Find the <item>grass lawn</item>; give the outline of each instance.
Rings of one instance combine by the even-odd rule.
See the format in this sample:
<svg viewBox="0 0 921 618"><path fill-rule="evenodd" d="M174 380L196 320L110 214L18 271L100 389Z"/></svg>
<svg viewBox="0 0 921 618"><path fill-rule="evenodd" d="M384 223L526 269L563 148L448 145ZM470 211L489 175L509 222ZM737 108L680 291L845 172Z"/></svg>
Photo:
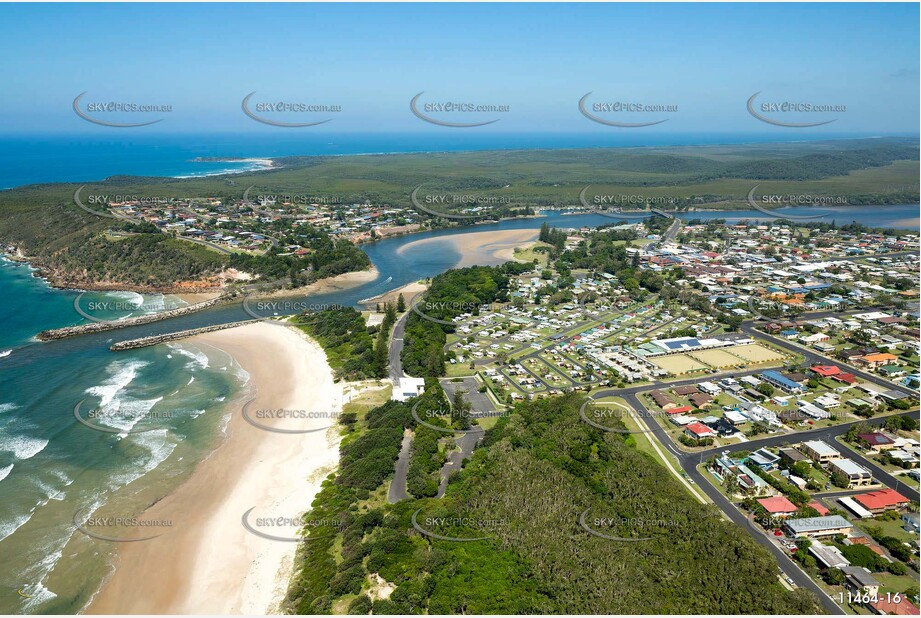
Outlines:
<svg viewBox="0 0 921 618"><path fill-rule="evenodd" d="M880 582L880 594L882 595L888 592L897 592L901 593L912 587L917 589L918 585L918 578L910 571L905 575L897 576L887 572L875 573L871 575Z"/></svg>
<svg viewBox="0 0 921 618"><path fill-rule="evenodd" d="M352 412L356 413L359 419L363 419L365 414L372 409L384 404L391 399L392 393L392 385L382 383L382 388L372 388L365 390L359 395L352 396L350 401L343 405L343 413L348 413Z"/></svg>
<svg viewBox="0 0 921 618"><path fill-rule="evenodd" d="M541 247L551 247L548 243L539 241L535 242L529 247L525 249L517 248L514 250L513 255L515 260L528 263L537 260L537 263L542 266L546 266L548 261L548 254L545 252L535 251L536 248Z"/></svg>
<svg viewBox="0 0 921 618"><path fill-rule="evenodd" d="M452 364L446 364L446 373L447 377L463 377L475 375L477 371L476 369L470 369L469 362L465 360L465 362Z"/></svg>
<svg viewBox="0 0 921 618"><path fill-rule="evenodd" d="M874 527L882 529L885 534L907 542L913 540L917 540L917 536L907 531L903 528L901 519L895 520L880 520L874 517L873 519L861 520L857 522L858 526L865 531L869 528Z"/></svg>

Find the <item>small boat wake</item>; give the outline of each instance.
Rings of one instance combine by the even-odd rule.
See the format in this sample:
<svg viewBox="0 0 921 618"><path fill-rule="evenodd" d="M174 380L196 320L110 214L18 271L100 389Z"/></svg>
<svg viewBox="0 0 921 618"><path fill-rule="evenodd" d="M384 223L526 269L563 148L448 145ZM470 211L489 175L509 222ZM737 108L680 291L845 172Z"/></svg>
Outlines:
<svg viewBox="0 0 921 618"><path fill-rule="evenodd" d="M358 304L365 304L373 302L379 299L387 294L393 290L386 288L387 285L392 282L393 278L392 276L388 276L385 280L376 285L375 287L380 288L384 288L386 289L382 292L373 296L357 301Z"/></svg>

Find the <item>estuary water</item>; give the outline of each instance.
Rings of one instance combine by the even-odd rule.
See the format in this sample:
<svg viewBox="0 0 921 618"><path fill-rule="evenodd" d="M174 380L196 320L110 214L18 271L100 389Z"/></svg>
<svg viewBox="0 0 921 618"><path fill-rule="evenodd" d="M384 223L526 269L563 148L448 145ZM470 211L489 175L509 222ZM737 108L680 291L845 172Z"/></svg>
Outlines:
<svg viewBox="0 0 921 618"><path fill-rule="evenodd" d="M116 353L107 348L114 341L251 318L238 303L163 322L50 342L38 342L34 337L40 330L86 322L73 305L78 292L52 289L26 265L2 260L0 264L0 286L5 300L0 309L0 456L0 613L72 613L84 607L110 571L116 544L85 535L77 527L89 516L131 517L172 490L213 447L246 384L247 376L223 353L182 342ZM616 223L609 217L548 212L546 216L430 232L379 241L362 247L379 271L378 279L351 289L308 297L308 302L349 305L419 279L433 276L453 267L462 258L447 238L455 234L510 229L535 229L545 222L555 227L570 228ZM918 228L918 205L826 209L838 225L853 221L869 225ZM120 292L86 294L79 303L118 303L119 309L99 317L113 319L142 312L147 308L180 303L179 299ZM694 212L685 218L741 220L765 216L755 211ZM102 417L95 430L76 420L76 406L82 418L97 411ZM401 251L402 246L423 238L436 239Z"/></svg>

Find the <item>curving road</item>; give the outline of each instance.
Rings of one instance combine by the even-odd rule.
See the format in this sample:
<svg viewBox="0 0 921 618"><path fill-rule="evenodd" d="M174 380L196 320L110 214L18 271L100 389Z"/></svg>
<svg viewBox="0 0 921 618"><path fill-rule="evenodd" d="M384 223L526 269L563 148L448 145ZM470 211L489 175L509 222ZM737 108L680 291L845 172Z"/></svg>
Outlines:
<svg viewBox="0 0 921 618"><path fill-rule="evenodd" d="M679 448L639 398L639 393L659 388L667 388L700 383L701 377L664 382L659 381L623 389L605 389L594 392L591 398L598 399L614 396L622 397L635 411L647 428L648 433L676 457L683 471L731 521L739 525L774 556L782 572L797 586L812 591L827 612L836 615L844 615L842 608L804 571L800 568L774 540L752 525L748 519L721 491L711 484L698 467L703 460L724 451L755 450L763 446L775 446L810 439L832 440L837 435L845 434L851 426L864 421L872 425L883 423L886 417L844 423L831 427L768 437L691 453L686 452ZM779 347L805 356L811 364L834 365L871 383L917 397L916 392L884 380L878 376L835 361L782 339L755 330L753 322L749 321L740 326L742 331L751 336L767 340ZM407 313L395 323L390 346L390 374L392 379L404 376L400 357ZM899 485L899 481L871 461L855 453L847 453L850 457L871 470L875 477L894 487ZM461 448L457 464L462 463L465 450L473 451L481 435L466 434L456 441ZM721 376L730 375L734 377L761 373L763 368L744 371L731 371L710 375L707 379L717 379ZM439 497L445 493L447 476L455 464L453 456L443 469ZM391 488L391 496L401 490L405 495L405 470L401 482L396 475ZM680 220L676 219L664 236L663 241L673 238L680 227ZM911 500L918 501L918 492L903 485L899 490ZM909 412L902 415L918 418L919 412ZM401 473L399 460L396 473ZM540 354L537 350L528 356ZM404 437L404 450L408 446Z"/></svg>
<svg viewBox="0 0 921 618"><path fill-rule="evenodd" d="M713 486L697 467L702 461L723 451L752 451L765 446L779 446L810 439L833 441L834 437L847 433L850 427L859 423L882 424L887 416L844 423L830 427L788 434L784 434L688 453L679 448L639 398L638 394L658 388L668 388L699 383L700 377L665 383L660 382L624 389L611 389L596 391L593 395L594 400L618 395L634 408L652 436L677 459L682 469L729 519L749 532L755 540L774 555L782 571L798 586L813 591L828 613L841 615L845 612L790 558L782 548L760 530L753 529L746 516L730 502L723 493ZM778 346L806 357L809 362L836 366L882 388L896 390L915 398L919 395L911 390L889 382L878 376L835 361L789 342L755 330L752 323L744 323L741 330L747 334L765 339ZM875 477L898 490L911 500L919 501L918 491L906 486L875 463L854 452L848 452L847 456L871 470ZM758 369L740 372L727 372L736 377L758 373L764 370ZM900 414L918 419L918 411ZM718 376L707 376L711 379Z"/></svg>
<svg viewBox="0 0 921 618"><path fill-rule="evenodd" d="M462 469L464 460L470 458L476 447L482 439L485 433L482 427L475 426L468 432L466 432L455 438L455 442L458 450L452 451L440 472L440 483L437 498L443 497L447 488L449 477L454 471L458 471Z"/></svg>
<svg viewBox="0 0 921 618"><path fill-rule="evenodd" d="M746 529L756 541L770 551L776 559L781 569L796 585L813 591L828 612L834 614L845 614L836 602L827 595L810 576L800 569L778 545L760 531L753 530L746 516L729 501L724 494L714 487L698 468L699 463L723 451L751 451L764 446L777 446L809 439L832 439L837 435L845 434L851 426L861 422L880 425L886 417L851 422L820 429L781 435L689 453L678 448L664 428L657 423L653 415L639 398L638 393L651 390L650 385L628 389L614 389L596 392L592 397L599 399L610 396L620 396L635 409L648 430L678 461L685 474L695 482L714 504L718 506L730 520ZM898 483L895 479L872 462L858 456L853 458L872 470L876 478L892 484ZM912 500L918 500L918 492L905 487L903 493ZM669 387L696 383L700 380L685 380L680 382L668 383ZM918 418L918 412L902 414Z"/></svg>

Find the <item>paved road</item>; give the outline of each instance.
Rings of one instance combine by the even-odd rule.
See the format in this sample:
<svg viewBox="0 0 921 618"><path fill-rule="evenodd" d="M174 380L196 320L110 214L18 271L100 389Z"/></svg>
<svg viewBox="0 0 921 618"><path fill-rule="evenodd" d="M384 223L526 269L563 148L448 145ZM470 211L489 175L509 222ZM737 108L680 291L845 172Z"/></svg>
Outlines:
<svg viewBox="0 0 921 618"><path fill-rule="evenodd" d="M455 393L458 389L465 391L463 397L470 405L471 410L477 412L492 412L497 409L486 392L479 392L480 384L475 377L464 377L459 382L455 382L453 378L442 378L440 381L442 388L449 400L453 402Z"/></svg>
<svg viewBox="0 0 921 618"><path fill-rule="evenodd" d="M471 431L463 433L455 439L458 450L452 451L440 472L440 483L437 498L443 497L447 488L449 477L453 472L461 470L463 465L463 461L471 456L476 447L482 439L485 433L482 427L474 426Z"/></svg>
<svg viewBox="0 0 921 618"><path fill-rule="evenodd" d="M216 244L211 242L189 237L183 236L179 236L176 238L197 244L202 245L215 250L221 253L229 255L233 255L235 253L233 251L225 247Z"/></svg>
<svg viewBox="0 0 921 618"><path fill-rule="evenodd" d="M851 373L886 390L895 390L913 398L918 398L918 392L886 380L877 375L865 371L820 354L814 351L791 342L783 338L776 337L755 329L754 324L749 322L741 325L740 330L752 337L756 337L766 340L779 347L783 348L796 354L803 355L810 364L819 364L836 366L843 372Z"/></svg>
<svg viewBox="0 0 921 618"><path fill-rule="evenodd" d="M763 447L777 447L800 442L806 440L822 440L835 447L835 437L846 434L852 426L862 423L866 423L870 425L881 425L887 417L878 417L869 419L849 422L825 428L816 429L792 434L786 434L757 439L752 439L747 442L729 445L703 451L705 457L724 451L734 452L742 450L750 452ZM847 451L838 444L837 448L847 457L857 462L872 471L874 477L887 485L896 489L911 500L919 501L919 492L887 472L874 462L855 451ZM901 415L919 418L919 412L908 412Z"/></svg>
<svg viewBox="0 0 921 618"><path fill-rule="evenodd" d="M841 615L845 613L815 582L790 559L786 552L764 534L753 528L745 515L738 509L715 487L711 484L697 468L699 454L685 453L676 447L666 432L655 420L636 394L632 392L624 398L637 412L650 431L678 460L686 475L691 478L715 505L719 507L730 520L744 529L760 544L770 551L777 561L780 568L796 585L814 592L819 601L828 613ZM608 394L599 392L596 397L600 398Z"/></svg>
<svg viewBox="0 0 921 618"><path fill-rule="evenodd" d="M410 312L406 312L398 319L393 328L391 336L388 355L389 355L388 365L389 369L389 377L393 381L395 386L401 377L406 377L402 367L401 355L403 347L403 340L405 331L406 321Z"/></svg>
<svg viewBox="0 0 921 618"><path fill-rule="evenodd" d="M407 376L402 367L401 355L404 345L403 340L405 331L406 321L412 310L411 308L397 319L391 334L388 355L388 359L389 377L396 387L399 379ZM407 307L411 307L419 295L425 292L419 292L408 298L404 299Z"/></svg>
<svg viewBox="0 0 921 618"><path fill-rule="evenodd" d="M611 396L620 396L635 409L650 433L676 457L683 470L726 515L732 521L740 525L773 554L784 573L793 580L796 585L813 591L827 611L834 614L844 614L841 608L803 571L788 556L772 539L752 527L745 515L738 509L698 470L697 465L705 459L723 451L755 450L763 446L777 446L809 439L833 440L835 436L846 433L851 426L861 422L876 424L882 423L884 418L856 421L825 428L792 434L784 434L706 450L695 453L688 453L678 448L665 430L656 420L637 395L658 387L672 387L699 383L700 377L667 383L656 383L623 389L609 389L595 392L592 398L599 399ZM846 371L854 373L867 381L886 388L894 388L915 397L915 392L894 385L877 376L847 366L798 347L782 339L775 338L754 330L751 324L744 324L742 330L748 334L766 339L784 348L806 356L813 363L834 364ZM871 470L876 478L901 490L912 500L918 500L918 492L909 488L873 463L854 453L847 454ZM741 372L728 372L737 377L761 372L761 369ZM917 418L918 412L905 414Z"/></svg>
<svg viewBox="0 0 921 618"><path fill-rule="evenodd" d="M779 545L751 524L747 517L738 509L698 470L697 466L703 459L723 450L755 450L761 446L787 443L815 437L831 439L835 436L847 432L848 427L858 422L793 434L785 434L695 453L687 453L678 448L664 429L655 419L639 398L638 393L661 387L672 387L700 383L701 377L665 383L659 382L622 389L597 390L593 395L594 400L612 396L620 396L635 409L650 433L675 456L684 472L729 519L744 529L773 555L784 574L798 586L812 591L828 613L838 615L845 613L838 604L825 593L812 578L796 565ZM878 376L852 368L780 339L755 330L751 321L742 325L741 330L747 334L768 340L780 347L805 356L810 363L833 364L872 383L916 396L914 392L884 381ZM390 376L402 377L402 366L399 357L405 325L405 314L395 325L390 348ZM878 479L896 485L898 481L874 464L858 455L852 458L872 469ZM709 376L708 379L715 379L722 375L740 376L761 373L761 369L747 371L725 372ZM674 237L680 227L680 220L676 219L664 236L663 241ZM471 452L479 440L469 437L476 434L466 434L457 440L460 447L463 438L469 438L466 444ZM439 495L443 495L447 477L444 473L451 461L444 468ZM391 494L398 490L394 490L400 470L400 464L398 459L397 473L391 487ZM918 492L911 490L912 494L905 492L911 499L918 500ZM405 495L405 470L401 487ZM459 453L458 467L465 457ZM884 419L869 419L880 423ZM528 356L540 354L536 351Z"/></svg>
<svg viewBox="0 0 921 618"><path fill-rule="evenodd" d="M412 433L409 429L406 429L403 436L400 453L396 462L394 476L388 492L388 503L394 503L411 497L406 491L409 462L411 453Z"/></svg>
<svg viewBox="0 0 921 618"><path fill-rule="evenodd" d="M871 258L890 258L914 255L918 255L917 251L901 251L899 252L859 255L839 257L833 257L821 260L815 260L821 262L844 261L850 261Z"/></svg>
<svg viewBox="0 0 921 618"><path fill-rule="evenodd" d="M681 219L676 217L671 225L662 238L662 242L669 242L674 239L678 232L681 226Z"/></svg>

